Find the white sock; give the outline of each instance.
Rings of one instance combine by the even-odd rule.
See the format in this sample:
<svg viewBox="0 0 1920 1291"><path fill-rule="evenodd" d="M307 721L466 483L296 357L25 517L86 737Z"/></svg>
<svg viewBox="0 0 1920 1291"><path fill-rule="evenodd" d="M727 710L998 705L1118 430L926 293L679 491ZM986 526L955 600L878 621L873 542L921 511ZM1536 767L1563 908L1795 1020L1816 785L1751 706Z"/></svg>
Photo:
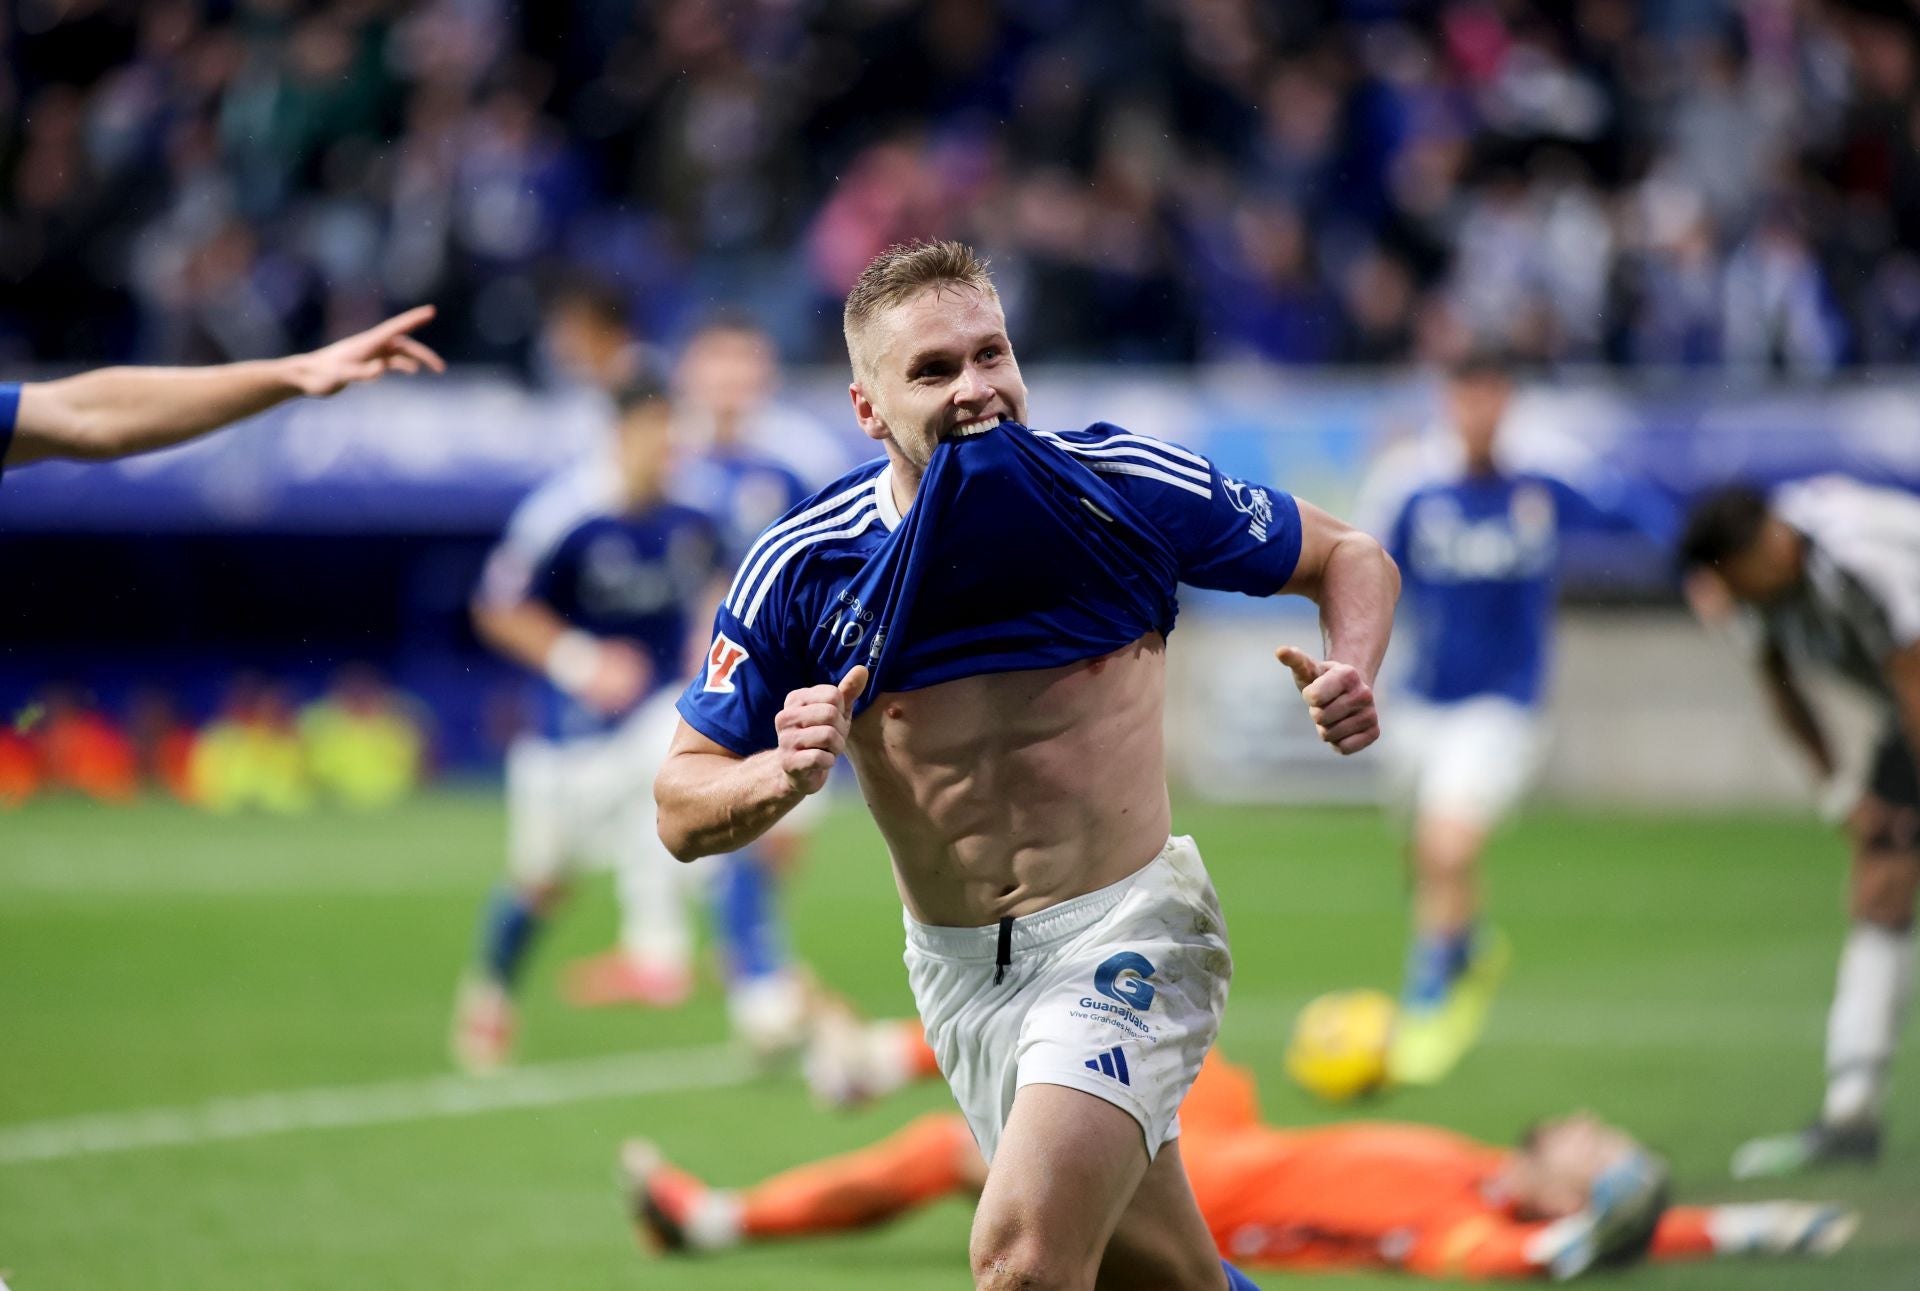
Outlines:
<svg viewBox="0 0 1920 1291"><path fill-rule="evenodd" d="M694 946L694 932L688 907L685 872L690 868L674 860L660 845L633 845L616 859L616 892L620 909L620 945L634 962L670 971L685 971L691 968Z"/></svg>
<svg viewBox="0 0 1920 1291"><path fill-rule="evenodd" d="M688 1217L684 1230L689 1244L700 1250L725 1249L739 1244L741 1240L743 1205L737 1193L730 1190L712 1189L702 1194Z"/></svg>
<svg viewBox="0 0 1920 1291"><path fill-rule="evenodd" d="M1865 921L1853 924L1842 952L1834 997L1829 1016L1826 1055L1828 1082L1822 1116L1825 1124L1844 1125L1877 1120L1891 1061L1911 989L1914 964L1913 937L1909 931L1895 932Z"/></svg>

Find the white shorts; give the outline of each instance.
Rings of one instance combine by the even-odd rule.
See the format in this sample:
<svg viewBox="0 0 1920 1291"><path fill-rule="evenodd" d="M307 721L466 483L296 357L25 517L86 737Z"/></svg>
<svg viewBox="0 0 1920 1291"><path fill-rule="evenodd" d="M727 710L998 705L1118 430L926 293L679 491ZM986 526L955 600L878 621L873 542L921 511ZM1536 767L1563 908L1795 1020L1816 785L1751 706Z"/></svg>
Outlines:
<svg viewBox="0 0 1920 1291"><path fill-rule="evenodd" d="M677 865L658 841L652 783L670 745L676 720L674 688L668 688L639 707L621 726L602 736L559 742L530 737L517 738L509 749L506 767L510 876L530 885L549 882L585 866L627 865L630 859L655 852Z"/></svg>
<svg viewBox="0 0 1920 1291"><path fill-rule="evenodd" d="M1383 715L1381 747L1384 785L1390 806L1403 818L1445 817L1492 828L1513 811L1537 775L1545 746L1544 728L1537 711L1501 697L1485 696L1448 704L1428 704L1401 700Z"/></svg>
<svg viewBox="0 0 1920 1291"><path fill-rule="evenodd" d="M983 1154L991 1161L1018 1088L1039 1082L1079 1089L1125 1110L1140 1124L1150 1157L1179 1133L1176 1113L1219 1031L1232 969L1223 917L1212 885L1191 837L1172 837L1154 861L1122 881L1013 921L1005 979L996 986L999 926L964 928L928 926L907 917L905 963L928 1040Z"/></svg>

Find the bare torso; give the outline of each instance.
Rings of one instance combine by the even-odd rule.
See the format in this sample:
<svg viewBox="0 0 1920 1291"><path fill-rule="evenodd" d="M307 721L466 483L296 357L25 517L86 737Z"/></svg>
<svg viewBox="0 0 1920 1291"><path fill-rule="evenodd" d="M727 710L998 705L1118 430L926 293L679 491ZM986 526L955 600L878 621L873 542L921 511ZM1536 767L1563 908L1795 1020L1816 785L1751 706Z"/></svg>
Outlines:
<svg viewBox="0 0 1920 1291"><path fill-rule="evenodd" d="M1145 866L1160 852L1170 830L1162 725L1165 685L1165 641L1151 633L1111 655L1053 669L981 675L914 691L883 694L853 724L848 750L869 806L891 852L901 896L909 914L924 924L977 927L1034 912L1118 881Z"/></svg>

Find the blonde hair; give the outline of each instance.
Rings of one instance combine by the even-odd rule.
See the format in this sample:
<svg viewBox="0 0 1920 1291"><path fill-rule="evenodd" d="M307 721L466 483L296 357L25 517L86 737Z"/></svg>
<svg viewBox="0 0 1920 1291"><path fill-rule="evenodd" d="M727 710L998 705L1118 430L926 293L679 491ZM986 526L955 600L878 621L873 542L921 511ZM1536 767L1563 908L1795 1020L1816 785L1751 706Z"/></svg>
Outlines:
<svg viewBox="0 0 1920 1291"><path fill-rule="evenodd" d="M893 245L872 260L861 273L847 297L843 314L843 328L850 358L858 375L866 367L856 338L876 316L909 299L926 287L952 284L974 289L997 302L999 297L989 274L989 262L968 246L956 241L917 241Z"/></svg>

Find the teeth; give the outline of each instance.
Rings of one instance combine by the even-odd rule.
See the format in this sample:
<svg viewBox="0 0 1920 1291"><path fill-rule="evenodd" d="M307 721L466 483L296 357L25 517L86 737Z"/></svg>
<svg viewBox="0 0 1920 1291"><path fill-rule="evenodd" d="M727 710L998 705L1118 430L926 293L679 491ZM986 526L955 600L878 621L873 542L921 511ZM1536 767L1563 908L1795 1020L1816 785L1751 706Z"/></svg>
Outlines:
<svg viewBox="0 0 1920 1291"><path fill-rule="evenodd" d="M955 434L962 437L977 435L994 428L1003 423L1006 418L1002 415L996 415L976 422L966 423L956 427Z"/></svg>

